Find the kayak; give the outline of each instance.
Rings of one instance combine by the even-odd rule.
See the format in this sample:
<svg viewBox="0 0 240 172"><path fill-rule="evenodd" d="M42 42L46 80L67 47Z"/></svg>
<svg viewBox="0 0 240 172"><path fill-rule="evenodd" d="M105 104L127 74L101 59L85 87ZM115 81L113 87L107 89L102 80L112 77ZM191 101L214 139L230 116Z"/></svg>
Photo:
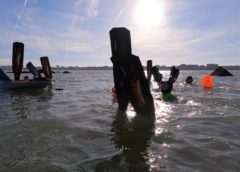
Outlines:
<svg viewBox="0 0 240 172"><path fill-rule="evenodd" d="M18 80L16 81L1 81L0 84L0 89L17 89L24 88L41 89L46 88L46 87L51 85L51 80Z"/></svg>

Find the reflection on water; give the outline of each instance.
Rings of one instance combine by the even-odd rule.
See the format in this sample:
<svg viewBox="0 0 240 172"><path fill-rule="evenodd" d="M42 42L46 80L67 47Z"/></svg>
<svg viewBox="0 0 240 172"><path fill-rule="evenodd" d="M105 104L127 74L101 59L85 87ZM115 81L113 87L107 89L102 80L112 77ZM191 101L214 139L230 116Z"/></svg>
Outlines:
<svg viewBox="0 0 240 172"><path fill-rule="evenodd" d="M25 91L21 90L11 91L0 91L0 171L8 172L37 171L52 171L77 172L82 171L93 172L114 171L118 172L135 171L162 171L166 172L185 171L215 172L224 171L240 171L239 160L240 153L239 140L239 123L240 91L239 87L240 73L234 77L228 78L214 77L214 89L206 90L196 86L189 86L184 83L190 71L182 71L178 80L174 85L174 93L177 97L177 101L173 102L163 101L159 90L152 82L152 92L155 104L155 119L147 119L135 113L130 106L126 114L116 114L117 104L113 101L111 106L112 97L108 90L113 86L112 71L79 71L75 70L68 75L56 74L56 82L54 86L63 89L62 91L50 90L43 90ZM205 71L191 71L192 76L197 80Z"/></svg>
<svg viewBox="0 0 240 172"><path fill-rule="evenodd" d="M114 131L115 135L112 139L113 142L117 149L121 149L122 151L122 156L121 161L125 161L127 169L130 171L149 171L150 167L148 149L150 145L150 140L154 132L154 119L152 118L148 118L138 115L137 115L129 120L127 114L117 114L116 118L114 120L112 125L113 127L112 131Z"/></svg>
<svg viewBox="0 0 240 172"><path fill-rule="evenodd" d="M40 132L45 131L43 127L40 130L40 126L46 126L48 120L44 122L38 121L35 119L48 114L44 113L46 108L48 110L53 95L52 90L45 89L41 90L21 89L14 90L1 90L0 93L1 104L0 105L0 154L0 172L3 168L3 171L13 171L15 167L16 169L15 171L27 171L27 168L24 168L24 164L30 164L32 156L37 152L43 151L42 148L47 147L50 145L43 145L40 136ZM17 166L18 167L23 167L22 170L17 170ZM37 145L35 150L33 149L33 145ZM35 138L38 138L38 140L35 144Z"/></svg>
<svg viewBox="0 0 240 172"><path fill-rule="evenodd" d="M42 103L46 104L46 102L50 101L53 95L53 93L51 89L36 90L36 89L30 90L32 89L18 89L14 90L2 90L0 91L1 95L1 99L5 101L1 103L1 106L2 110L8 108L10 108L8 110L10 114L14 114L19 117L24 119L25 118L26 118L37 109L39 109L39 105Z"/></svg>
<svg viewBox="0 0 240 172"><path fill-rule="evenodd" d="M164 131L164 124L168 122L169 122L169 120L172 116L173 112L174 113L172 109L172 106L168 104L164 103L160 101L155 101L156 117L155 125L156 123L155 131L155 135L159 135L160 134Z"/></svg>
<svg viewBox="0 0 240 172"><path fill-rule="evenodd" d="M115 145L116 149L121 152L111 158L112 163L120 167L120 171L139 172L146 172L150 170L150 157L148 149L150 145L152 136L154 132L154 118L148 118L138 115L134 117L130 115L130 117L125 113L118 112L115 117L112 124L112 130L111 130L114 134L110 141ZM103 166L101 163L96 166L96 171L105 171ZM132 114L129 111L128 114ZM113 169L117 169L116 167Z"/></svg>

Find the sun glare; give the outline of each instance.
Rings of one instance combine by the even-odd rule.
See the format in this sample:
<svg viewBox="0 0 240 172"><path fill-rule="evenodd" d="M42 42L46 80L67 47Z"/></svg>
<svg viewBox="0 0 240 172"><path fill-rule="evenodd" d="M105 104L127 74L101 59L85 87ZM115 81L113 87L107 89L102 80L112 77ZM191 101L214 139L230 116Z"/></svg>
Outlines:
<svg viewBox="0 0 240 172"><path fill-rule="evenodd" d="M164 18L163 9L163 5L161 0L141 0L137 3L135 13L135 19L138 25L149 27L160 25Z"/></svg>

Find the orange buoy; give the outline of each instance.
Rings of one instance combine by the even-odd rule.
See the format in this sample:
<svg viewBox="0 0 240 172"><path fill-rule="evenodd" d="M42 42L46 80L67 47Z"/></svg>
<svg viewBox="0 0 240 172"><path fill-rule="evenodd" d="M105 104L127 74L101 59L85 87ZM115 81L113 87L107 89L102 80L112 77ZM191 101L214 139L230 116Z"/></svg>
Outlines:
<svg viewBox="0 0 240 172"><path fill-rule="evenodd" d="M212 77L208 75L206 75L202 77L203 88L206 88L211 89L213 86Z"/></svg>

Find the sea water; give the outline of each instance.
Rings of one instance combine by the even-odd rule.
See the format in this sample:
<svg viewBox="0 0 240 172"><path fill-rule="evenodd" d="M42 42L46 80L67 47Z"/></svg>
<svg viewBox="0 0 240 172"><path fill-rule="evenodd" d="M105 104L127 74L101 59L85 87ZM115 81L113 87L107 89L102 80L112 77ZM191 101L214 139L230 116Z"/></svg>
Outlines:
<svg viewBox="0 0 240 172"><path fill-rule="evenodd" d="M188 75L193 76L195 82L210 71L181 71L178 79L174 86L174 93L178 99L174 101L163 101L157 84L152 82L151 87L155 105L155 118L151 119L147 117L136 115L130 105L126 114L117 114L117 105L109 90L113 87L113 76L111 70L72 70L70 74L65 74L58 70L54 75L55 82L52 89L36 90L24 90L6 91L0 90L0 171L7 172L89 172L93 171L98 172L116 171L123 172L127 171L138 172L144 171L183 172L204 172L208 171L215 172L225 171L234 172L240 171L240 71L230 71L236 76L232 77L213 77L213 89L204 89L200 86L185 84L185 80ZM169 75L169 71L162 71L165 80Z"/></svg>

